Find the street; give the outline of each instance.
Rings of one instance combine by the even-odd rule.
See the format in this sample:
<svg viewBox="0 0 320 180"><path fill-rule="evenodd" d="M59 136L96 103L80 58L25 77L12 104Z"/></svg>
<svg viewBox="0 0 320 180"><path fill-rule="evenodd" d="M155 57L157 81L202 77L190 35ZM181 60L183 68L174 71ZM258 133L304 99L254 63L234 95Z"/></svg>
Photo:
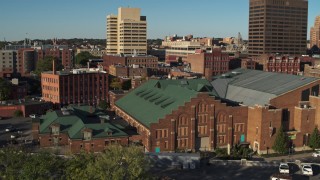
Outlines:
<svg viewBox="0 0 320 180"><path fill-rule="evenodd" d="M19 144L19 142L22 143L26 141L30 142L32 140L31 129L32 127L31 118L26 118L20 117L18 118L11 118L3 120L0 120L0 147L2 147L12 142L13 139L15 139ZM11 126L12 126L14 130L10 132L6 132L6 128L10 127ZM11 136L15 136L16 138L11 138ZM19 134L18 132L19 130Z"/></svg>

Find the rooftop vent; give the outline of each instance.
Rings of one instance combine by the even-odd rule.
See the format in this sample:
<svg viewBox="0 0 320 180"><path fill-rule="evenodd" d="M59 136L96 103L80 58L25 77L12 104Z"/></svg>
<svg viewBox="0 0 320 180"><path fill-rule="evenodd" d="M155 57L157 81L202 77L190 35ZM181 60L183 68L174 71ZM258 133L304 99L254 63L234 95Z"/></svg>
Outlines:
<svg viewBox="0 0 320 180"><path fill-rule="evenodd" d="M225 78L230 78L231 77L230 74L222 74L221 76Z"/></svg>
<svg viewBox="0 0 320 180"><path fill-rule="evenodd" d="M235 75L238 75L242 73L240 72L234 71L230 72Z"/></svg>

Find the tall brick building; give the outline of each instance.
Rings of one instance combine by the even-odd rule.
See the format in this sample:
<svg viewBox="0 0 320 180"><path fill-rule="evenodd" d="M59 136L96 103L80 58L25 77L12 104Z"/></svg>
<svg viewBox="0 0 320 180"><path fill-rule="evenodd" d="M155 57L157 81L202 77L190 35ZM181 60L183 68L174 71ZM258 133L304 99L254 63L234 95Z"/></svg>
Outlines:
<svg viewBox="0 0 320 180"><path fill-rule="evenodd" d="M78 69L62 71L57 71L45 72L41 74L41 78L42 96L45 101L49 101L61 106L71 104L82 104L95 105L99 104L99 100L108 100L108 75L106 72L99 69L89 68L91 69Z"/></svg>
<svg viewBox="0 0 320 180"><path fill-rule="evenodd" d="M311 27L310 32L310 46L312 47L314 45L318 45L316 46L320 47L320 16L317 16L315 19L314 25L315 26Z"/></svg>
<svg viewBox="0 0 320 180"><path fill-rule="evenodd" d="M320 104L319 91L320 80L298 76L252 70L237 69L216 77L211 83L205 79L183 80L150 80L119 99L112 97L116 102L112 105L118 115L122 117L130 124L136 128L141 137L142 142L148 151L160 151L173 152L177 150L213 150L218 147L225 147L239 143L248 142L252 148L260 153L272 152L271 148L281 124L284 128L286 133L290 140L289 144L300 150L308 143L308 139L314 127L320 123L319 119L320 113L319 108Z"/></svg>
<svg viewBox="0 0 320 180"><path fill-rule="evenodd" d="M285 54L300 55L305 53L307 46L308 1L306 0L250 0L249 19L249 27L248 46L249 56L258 56L264 54L276 53Z"/></svg>

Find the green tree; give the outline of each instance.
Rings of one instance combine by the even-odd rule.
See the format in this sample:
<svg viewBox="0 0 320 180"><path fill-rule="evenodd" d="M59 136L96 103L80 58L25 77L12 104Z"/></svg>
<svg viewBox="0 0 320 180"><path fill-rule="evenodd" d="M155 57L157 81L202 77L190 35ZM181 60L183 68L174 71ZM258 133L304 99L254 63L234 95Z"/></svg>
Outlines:
<svg viewBox="0 0 320 180"><path fill-rule="evenodd" d="M76 60L76 64L79 64L83 66L87 65L87 63L89 60L90 59L95 58L99 58L101 57L97 57L92 55L88 52L84 51L86 52L81 52L77 54L75 58Z"/></svg>
<svg viewBox="0 0 320 180"><path fill-rule="evenodd" d="M122 85L119 78L112 78L110 85L110 88L114 90L118 90L122 88Z"/></svg>
<svg viewBox="0 0 320 180"><path fill-rule="evenodd" d="M12 88L10 83L4 79L2 78L0 78L0 101L4 101L9 99L11 94L11 90Z"/></svg>
<svg viewBox="0 0 320 180"><path fill-rule="evenodd" d="M57 58L52 56L48 56L43 59L38 60L35 72L35 74L37 74L40 78L41 72L50 71L54 70L53 69L53 61L55 61L55 67L56 71L63 69L63 67L60 60Z"/></svg>
<svg viewBox="0 0 320 180"><path fill-rule="evenodd" d="M285 134L282 126L281 126L278 131L276 138L274 142L274 144L272 148L275 152L282 154L286 154L288 151L288 140L286 134Z"/></svg>
<svg viewBox="0 0 320 180"><path fill-rule="evenodd" d="M65 168L65 160L52 154L52 153L41 151L40 153L30 154L28 154L22 167L20 171L19 179L40 179L49 179L54 176L56 177L58 176L62 176Z"/></svg>
<svg viewBox="0 0 320 180"><path fill-rule="evenodd" d="M22 117L23 116L23 112L20 110L16 110L13 112L13 116L16 117Z"/></svg>
<svg viewBox="0 0 320 180"><path fill-rule="evenodd" d="M80 152L82 153L73 156L73 158L68 160L66 167L66 179L71 180L80 180L80 179L84 180L88 180L93 179L92 176L92 171L91 173L88 169L88 165L94 163L95 161L95 156L92 154L88 154L84 152Z"/></svg>
<svg viewBox="0 0 320 180"><path fill-rule="evenodd" d="M17 179L18 176L22 167L23 167L26 157L26 153L19 148L11 147L7 147L5 148L1 148L0 151L0 179Z"/></svg>
<svg viewBox="0 0 320 180"><path fill-rule="evenodd" d="M126 179L130 180L145 179L150 179L147 172L149 167L149 163L145 157L143 150L139 147L135 146L125 147L116 145L118 146L109 146L104 153L100 154L96 159L95 163L90 163L88 169L90 172L94 172L92 177L95 179L111 179L109 180L118 179Z"/></svg>
<svg viewBox="0 0 320 180"><path fill-rule="evenodd" d="M317 128L318 127L315 127L313 133L312 133L308 144L310 148L315 149L320 148L320 139L319 132Z"/></svg>
<svg viewBox="0 0 320 180"><path fill-rule="evenodd" d="M99 107L104 110L108 109L109 107L109 105L106 100L100 100L99 103Z"/></svg>

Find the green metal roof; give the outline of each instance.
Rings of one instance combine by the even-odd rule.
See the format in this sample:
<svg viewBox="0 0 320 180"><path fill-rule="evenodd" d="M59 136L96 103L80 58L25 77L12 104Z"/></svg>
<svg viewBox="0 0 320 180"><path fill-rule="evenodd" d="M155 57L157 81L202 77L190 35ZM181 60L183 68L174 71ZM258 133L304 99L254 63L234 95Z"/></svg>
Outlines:
<svg viewBox="0 0 320 180"><path fill-rule="evenodd" d="M83 139L83 134L82 129L88 128L92 130L92 138L102 138L109 137L124 136L128 135L120 129L119 125L115 126L106 120L104 123L94 123L90 122L90 119L86 117L89 116L91 118L96 115L95 119L103 115L102 112L94 108L80 106L78 107L72 106L67 109L69 113L63 115L62 111L55 111L49 112L44 116L42 117L40 127L40 134L51 133L50 126L54 124L60 124L60 132L67 133L70 139ZM108 132L112 132L112 135L108 135ZM108 117L105 113L103 117Z"/></svg>
<svg viewBox="0 0 320 180"><path fill-rule="evenodd" d="M191 100L191 98L196 97L199 92L208 92L212 95L216 95L213 90L212 86L208 80L202 79L181 79L177 80L150 80L129 93L125 96L118 100L115 104L131 116L138 120L147 127L150 127L150 124L158 122L158 120L165 117L165 116Z"/></svg>

